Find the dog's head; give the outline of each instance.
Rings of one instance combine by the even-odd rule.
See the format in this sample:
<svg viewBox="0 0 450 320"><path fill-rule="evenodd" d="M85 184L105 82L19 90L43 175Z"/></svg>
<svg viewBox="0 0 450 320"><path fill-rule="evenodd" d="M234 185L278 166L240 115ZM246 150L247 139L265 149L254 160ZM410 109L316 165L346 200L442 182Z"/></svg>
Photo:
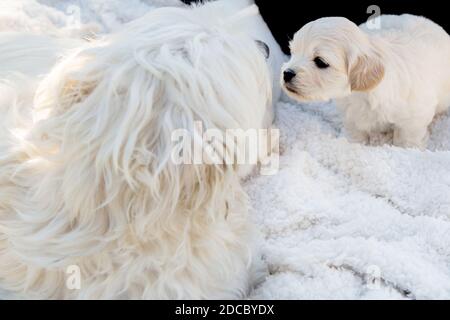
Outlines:
<svg viewBox="0 0 450 320"><path fill-rule="evenodd" d="M382 61L368 35L363 32L353 23L345 18L337 17L319 19L309 23L296 33L290 45L291 49L291 60L284 65L281 76L282 87L290 97L302 101L321 101L344 97L355 91L369 91L378 85L384 76L384 67Z"/></svg>

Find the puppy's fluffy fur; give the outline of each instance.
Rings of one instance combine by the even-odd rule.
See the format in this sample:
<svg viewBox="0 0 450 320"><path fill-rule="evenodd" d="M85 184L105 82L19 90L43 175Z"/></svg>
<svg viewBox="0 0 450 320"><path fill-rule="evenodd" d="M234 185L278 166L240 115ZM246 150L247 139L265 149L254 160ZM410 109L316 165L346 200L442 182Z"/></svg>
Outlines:
<svg viewBox="0 0 450 320"><path fill-rule="evenodd" d="M227 16L211 7L208 22L197 15L199 8L160 8L125 27L122 32L75 48L42 81L35 80L36 70L23 70L21 75L9 73L17 68L10 64L1 87L0 109L4 117L0 129L0 287L15 296L30 298L210 298L238 298L244 295L250 284L249 268L252 262L252 227L247 218L247 198L241 186L235 166L219 165L176 166L171 159L173 130L182 128L194 133L196 120L202 121L203 127L220 129L237 128L263 128L269 125L267 114L271 114L271 80L266 60L254 40L244 33L233 30L234 23L258 12L255 6ZM66 286L67 268L76 264L81 270L81 289L72 291ZM48 48L49 39L40 38L42 48ZM37 85L36 93L33 86L23 86L28 81ZM52 64L53 55L46 63Z"/></svg>
<svg viewBox="0 0 450 320"><path fill-rule="evenodd" d="M409 15L393 16L380 16L381 29L370 30L366 23L359 28L352 22L344 18L323 18L309 23L297 32L291 44L292 57L284 69L291 69L297 74L290 83L282 82L287 93L295 99L305 101L335 99L344 115L345 126L352 140L363 143L368 143L380 134L392 132L394 146L425 148L428 136L428 127L436 114L445 111L450 104L450 36L439 26L426 18Z"/></svg>

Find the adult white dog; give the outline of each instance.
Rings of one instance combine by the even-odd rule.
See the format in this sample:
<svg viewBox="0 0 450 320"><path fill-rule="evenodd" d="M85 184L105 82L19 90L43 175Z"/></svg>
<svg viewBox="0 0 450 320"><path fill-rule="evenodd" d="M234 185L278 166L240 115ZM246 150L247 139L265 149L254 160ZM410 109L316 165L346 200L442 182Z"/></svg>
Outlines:
<svg viewBox="0 0 450 320"><path fill-rule="evenodd" d="M256 259L253 250L253 229L247 218L247 200L234 165L175 165L171 159L172 148L171 133L180 127L195 134L195 121L201 121L204 127L224 130L230 128L266 128L272 121L272 86L270 72L264 55L253 37L238 25L256 25L262 21L255 6L248 0L236 0L190 8L160 8L124 27L122 32L80 45L77 40L58 46L64 57L41 82L35 75L58 58L48 54L48 50L30 52L32 59L48 58L45 65L28 65L17 75L14 60L3 69L0 108L4 116L0 130L0 288L17 297L34 298L193 298L239 298L245 295L251 284L250 268ZM26 52L27 42L16 42L10 38L3 42L2 52ZM32 43L43 48L55 43L42 36ZM36 89L22 85L28 81L38 84ZM0 66L7 56L0 54ZM81 283L76 282L79 270Z"/></svg>
<svg viewBox="0 0 450 320"><path fill-rule="evenodd" d="M393 15L380 16L380 29L370 29L367 23L359 28L348 19L336 17L319 19L304 26L295 36L291 44L292 58L285 66L282 78L283 85L289 96L302 101L337 99L337 103L344 115L344 124L352 140L363 143L379 140L380 134L392 132L394 146L425 148L428 136L428 127L436 114L445 111L450 104L450 37L441 27L426 18L409 15L393 16Z"/></svg>

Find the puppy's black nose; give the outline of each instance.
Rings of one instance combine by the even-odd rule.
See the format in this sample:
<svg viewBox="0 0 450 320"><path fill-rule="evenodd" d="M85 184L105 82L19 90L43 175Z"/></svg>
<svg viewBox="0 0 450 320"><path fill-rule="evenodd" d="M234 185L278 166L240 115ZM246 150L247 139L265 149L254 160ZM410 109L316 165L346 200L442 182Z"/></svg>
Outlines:
<svg viewBox="0 0 450 320"><path fill-rule="evenodd" d="M291 69L286 69L288 70L284 71L283 76L285 82L288 83L296 76L296 73Z"/></svg>

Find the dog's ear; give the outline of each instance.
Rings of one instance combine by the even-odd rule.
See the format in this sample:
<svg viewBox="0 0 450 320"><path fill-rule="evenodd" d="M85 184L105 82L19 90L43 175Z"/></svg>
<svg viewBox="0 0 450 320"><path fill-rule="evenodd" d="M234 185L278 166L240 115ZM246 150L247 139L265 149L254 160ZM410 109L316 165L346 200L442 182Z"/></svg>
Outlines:
<svg viewBox="0 0 450 320"><path fill-rule="evenodd" d="M381 59L373 55L369 56L364 54L356 57L355 62L350 66L349 71L349 78L352 91L368 91L376 87L380 83L383 78L385 73L385 69Z"/></svg>

